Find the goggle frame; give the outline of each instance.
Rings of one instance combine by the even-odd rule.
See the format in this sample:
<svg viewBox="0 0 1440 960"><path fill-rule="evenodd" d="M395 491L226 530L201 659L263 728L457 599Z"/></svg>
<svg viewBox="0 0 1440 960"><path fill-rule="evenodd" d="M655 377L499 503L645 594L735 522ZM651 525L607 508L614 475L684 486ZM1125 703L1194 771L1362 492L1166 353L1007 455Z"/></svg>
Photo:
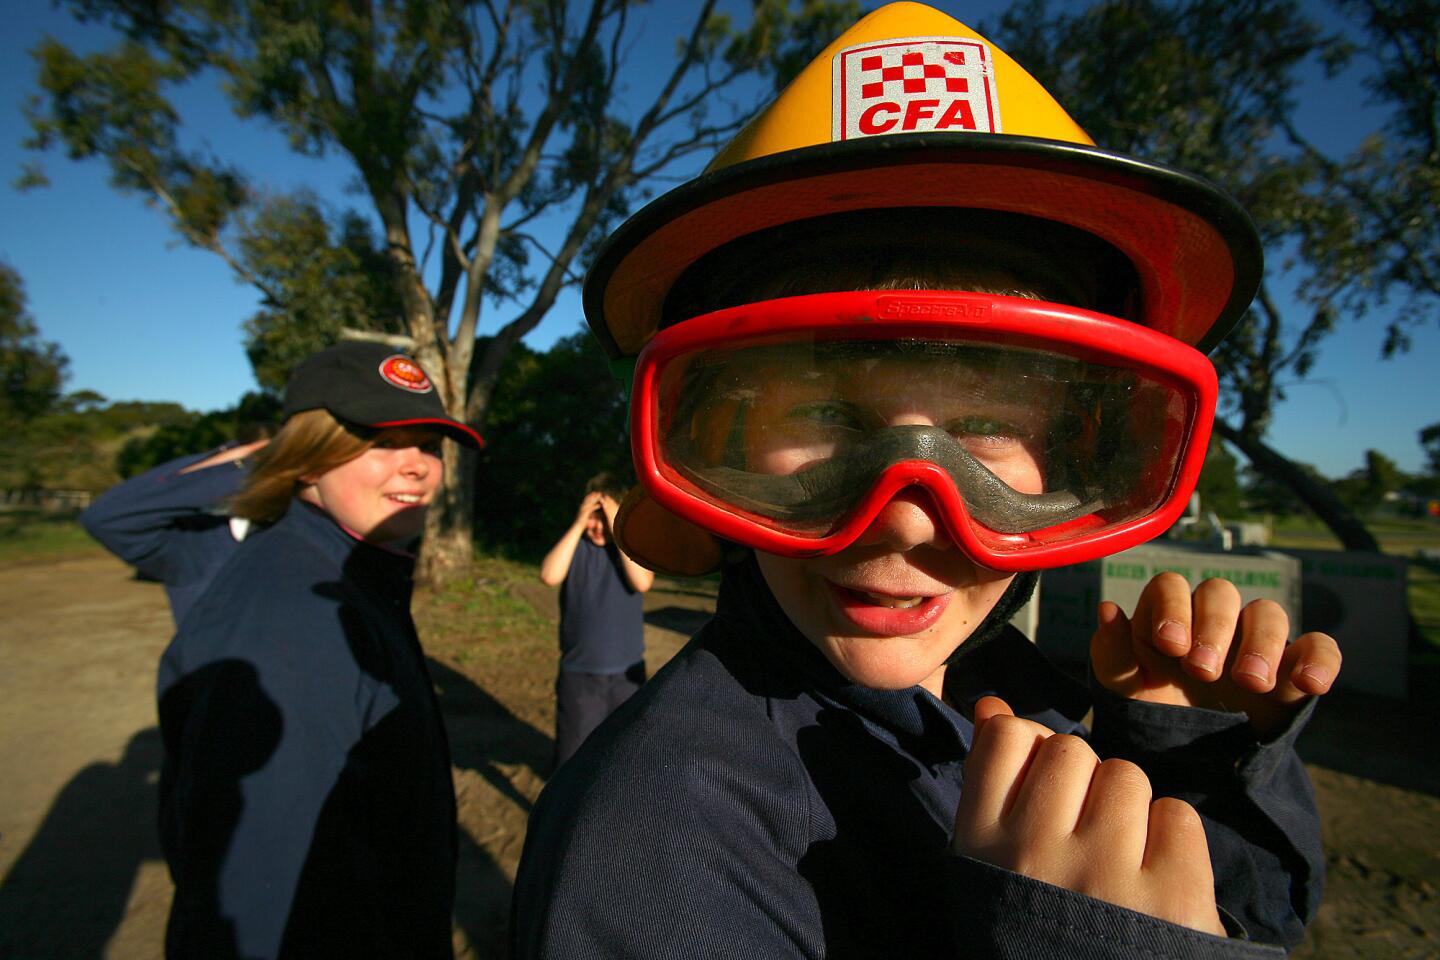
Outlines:
<svg viewBox="0 0 1440 960"><path fill-rule="evenodd" d="M811 294L749 303L694 317L660 330L639 354L634 370L630 406L632 455L639 480L652 499L678 516L721 537L777 556L804 558L832 555L853 544L897 494L913 485L923 489L933 498L946 532L976 563L1003 572L1019 572L1071 565L1114 554L1159 536L1182 515L1201 472L1210 437L1218 394L1216 371L1206 356L1184 342L1131 322L1080 308L1031 299L968 292L882 290ZM996 533L995 541L1013 544L1011 549L994 549L977 536L965 504L947 472L929 461L907 460L887 468L832 532L820 537L793 534L726 509L686 489L674 467L666 468L658 435L659 377L669 362L700 351L786 343L807 335L826 340L958 339L965 341L1041 350L1135 371L1173 387L1186 398L1189 416L1177 441L1177 465L1161 505L1143 515L1062 540L1052 539L1064 529L1083 530L1083 518L1049 530L1022 535Z"/></svg>

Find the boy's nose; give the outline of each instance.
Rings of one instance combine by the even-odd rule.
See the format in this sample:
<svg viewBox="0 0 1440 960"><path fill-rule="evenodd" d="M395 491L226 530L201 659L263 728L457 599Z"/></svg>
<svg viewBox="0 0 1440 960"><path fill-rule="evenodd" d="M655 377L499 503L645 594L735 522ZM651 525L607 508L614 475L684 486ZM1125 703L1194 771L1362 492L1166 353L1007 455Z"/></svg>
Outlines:
<svg viewBox="0 0 1440 960"><path fill-rule="evenodd" d="M954 545L940 517L939 509L929 494L921 488L912 486L901 491L884 506L871 523L856 541L859 545L882 545L898 552L904 552L925 544L941 550L951 549Z"/></svg>

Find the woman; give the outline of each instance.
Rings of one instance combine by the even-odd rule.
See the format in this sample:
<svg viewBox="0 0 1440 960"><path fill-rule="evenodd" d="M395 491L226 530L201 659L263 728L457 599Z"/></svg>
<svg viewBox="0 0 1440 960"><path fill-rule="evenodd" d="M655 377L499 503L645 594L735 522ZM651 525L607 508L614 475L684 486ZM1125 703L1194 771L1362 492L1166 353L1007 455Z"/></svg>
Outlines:
<svg viewBox="0 0 1440 960"><path fill-rule="evenodd" d="M449 957L455 859L455 812L446 735L409 609L413 558L403 547L418 536L444 473L439 444L445 435L476 448L483 442L473 430L448 417L419 364L380 345L345 343L316 354L300 365L287 387L284 424L231 504L234 514L267 526L247 540L187 616L161 662L158 688L166 756L161 785L161 838L177 889L166 936L169 957Z"/></svg>

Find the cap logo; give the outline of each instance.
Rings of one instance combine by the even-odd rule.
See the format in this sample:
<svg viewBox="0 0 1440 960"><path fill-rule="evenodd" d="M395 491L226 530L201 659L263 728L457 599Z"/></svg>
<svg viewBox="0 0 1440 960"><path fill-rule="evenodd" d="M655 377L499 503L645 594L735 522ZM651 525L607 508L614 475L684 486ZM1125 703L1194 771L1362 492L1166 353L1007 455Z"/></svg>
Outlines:
<svg viewBox="0 0 1440 960"><path fill-rule="evenodd" d="M424 370L414 361L408 357L396 354L389 357L382 361L379 367L379 373L390 384L413 393L422 394L431 392L433 387Z"/></svg>
<svg viewBox="0 0 1440 960"><path fill-rule="evenodd" d="M839 141L879 135L919 132L1001 132L998 99L994 84L992 56L988 45L982 41L950 37L918 37L852 46L839 51L832 63L832 140Z"/></svg>

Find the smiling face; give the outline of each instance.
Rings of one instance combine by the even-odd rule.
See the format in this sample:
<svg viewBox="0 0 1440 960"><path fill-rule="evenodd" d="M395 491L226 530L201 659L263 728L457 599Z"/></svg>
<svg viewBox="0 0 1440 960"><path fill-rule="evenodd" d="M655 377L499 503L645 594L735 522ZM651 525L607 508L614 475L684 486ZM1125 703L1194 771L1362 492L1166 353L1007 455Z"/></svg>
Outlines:
<svg viewBox="0 0 1440 960"><path fill-rule="evenodd" d="M667 320L677 322L722 308L781 297L845 290L943 290L988 293L1063 303L1124 317L1139 285L1126 257L1091 236L1049 221L986 211L917 209L865 210L790 223L734 241L690 266L666 299ZM928 492L911 485L889 501L855 543L831 556L791 559L756 551L763 576L787 616L846 678L867 686L894 690L921 684L939 697L946 660L990 615L1014 576L976 565L951 539ZM790 366L768 379L766 411L746 410L745 469L782 475L796 474L842 450L846 437L909 423L941 426L973 457L1019 494L1045 493L1047 418L1060 410L1060 397L1046 397L1043 387L1003 377L1001 393L929 383L911 367L878 365L867 375L851 371L816 392ZM710 463L728 462L730 432L700 430L717 443L697 452ZM713 411L717 421L733 425L738 403Z"/></svg>
<svg viewBox="0 0 1440 960"><path fill-rule="evenodd" d="M300 497L324 509L338 524L370 543L387 544L409 540L423 531L425 513L443 479L443 463L440 456L441 436L436 430L402 427L382 430L369 450L318 476L305 478Z"/></svg>
<svg viewBox="0 0 1440 960"><path fill-rule="evenodd" d="M597 546L605 546L607 541L607 531L605 518L600 511L596 510L587 518L584 534L587 539Z"/></svg>
<svg viewBox="0 0 1440 960"><path fill-rule="evenodd" d="M838 553L819 558L793 559L758 553L761 572L787 616L845 677L870 688L899 689L920 684L939 697L945 661L997 604L1013 576L976 565L950 538L928 493L912 486L888 503L856 542ZM836 370L834 376L804 381L777 379L773 390L757 395L746 423L752 468L782 474L798 471L869 432L903 425L938 426L1018 493L1040 493L1044 486L1037 448L1044 431L1044 404L993 401L974 381L959 389L954 380L968 375L938 368L927 371L905 362L882 362Z"/></svg>

